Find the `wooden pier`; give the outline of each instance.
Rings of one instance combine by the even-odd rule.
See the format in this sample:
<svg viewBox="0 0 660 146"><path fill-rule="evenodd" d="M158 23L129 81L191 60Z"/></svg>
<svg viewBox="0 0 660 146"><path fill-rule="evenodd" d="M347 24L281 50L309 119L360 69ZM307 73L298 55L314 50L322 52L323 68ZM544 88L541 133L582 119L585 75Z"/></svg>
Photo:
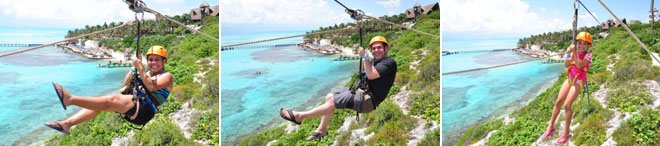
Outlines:
<svg viewBox="0 0 660 146"><path fill-rule="evenodd" d="M347 56L341 55L337 58L332 60L334 61L338 61L351 60L357 60L361 58L358 56Z"/></svg>
<svg viewBox="0 0 660 146"><path fill-rule="evenodd" d="M44 44L4 44L0 43L0 47L31 47L40 46Z"/></svg>
<svg viewBox="0 0 660 146"><path fill-rule="evenodd" d="M112 59L112 56L101 55L97 55L84 50L77 47L73 45L69 44L65 45L63 44L59 44L56 46L70 50L75 53L80 54L80 55L89 59Z"/></svg>
<svg viewBox="0 0 660 146"><path fill-rule="evenodd" d="M548 58L547 60L542 62L542 64L546 64L559 63L564 63L565 61L565 59L561 58L563 59L555 58Z"/></svg>
<svg viewBox="0 0 660 146"><path fill-rule="evenodd" d="M266 48L280 47L289 46L293 46L297 44L278 44L276 45L265 45L247 46L241 46L229 47L225 47L221 48L221 51L240 50L243 49L249 49Z"/></svg>
<svg viewBox="0 0 660 146"><path fill-rule="evenodd" d="M98 67L101 68L107 68L124 67L132 67L132 63L128 62L114 62L110 61L110 62L107 63L109 64L98 64Z"/></svg>
<svg viewBox="0 0 660 146"><path fill-rule="evenodd" d="M479 50L463 51L444 51L442 52L442 56L450 55L454 54L458 54L475 53L480 53L491 52L506 51L510 51L514 49L493 49L491 50Z"/></svg>

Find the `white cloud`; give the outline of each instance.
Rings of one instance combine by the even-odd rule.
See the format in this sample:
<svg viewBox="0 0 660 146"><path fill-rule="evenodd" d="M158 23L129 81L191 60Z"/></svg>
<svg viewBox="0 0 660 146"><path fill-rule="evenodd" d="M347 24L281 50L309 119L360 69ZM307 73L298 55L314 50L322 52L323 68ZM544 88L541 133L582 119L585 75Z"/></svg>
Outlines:
<svg viewBox="0 0 660 146"><path fill-rule="evenodd" d="M388 15L391 16L401 14L393 11L392 11L388 11Z"/></svg>
<svg viewBox="0 0 660 146"><path fill-rule="evenodd" d="M585 13L581 15L578 15L578 25L581 26L590 26L599 25L597 21L587 12L583 12ZM597 18L598 18L598 15L595 13L592 14Z"/></svg>
<svg viewBox="0 0 660 146"><path fill-rule="evenodd" d="M401 0L390 0L386 1L377 1L376 3L388 8L396 8L400 6L401 2Z"/></svg>
<svg viewBox="0 0 660 146"><path fill-rule="evenodd" d="M344 22L352 20L342 9L331 8L329 4L325 1L319 0L270 0L266 1L260 0L242 0L240 1L221 1L221 11L222 23L235 24L274 24L297 25L323 25L334 24L338 22Z"/></svg>
<svg viewBox="0 0 660 146"><path fill-rule="evenodd" d="M21 24L33 27L81 27L85 25L91 25L102 24L105 22L112 22L125 21L134 19L134 13L127 8L129 6L120 0L23 0L19 1L0 1L0 9L3 9L5 14L18 22L44 22L40 24ZM171 16L189 12L190 9L196 7L189 7L184 6L184 0L150 0L145 2L147 6L164 14ZM151 19L156 18L151 14L146 13L144 16L145 19Z"/></svg>
<svg viewBox="0 0 660 146"><path fill-rule="evenodd" d="M571 26L570 22L563 19L540 16L530 10L530 5L519 0L501 0L497 1L487 0L447 0L442 3L441 7L442 21L442 32L467 32L478 33L486 35L490 34L495 35L507 34L517 36L524 36L532 34L536 34L546 32L555 31L567 26Z"/></svg>
<svg viewBox="0 0 660 146"><path fill-rule="evenodd" d="M9 9L4 9L4 12L3 10L4 14L9 15L13 14L11 13L13 12Z"/></svg>

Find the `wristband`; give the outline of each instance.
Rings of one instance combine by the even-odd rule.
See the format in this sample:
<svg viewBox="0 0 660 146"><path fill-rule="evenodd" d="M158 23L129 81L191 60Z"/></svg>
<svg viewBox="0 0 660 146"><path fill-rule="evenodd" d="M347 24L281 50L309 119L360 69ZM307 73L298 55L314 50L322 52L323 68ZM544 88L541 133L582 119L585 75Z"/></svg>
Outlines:
<svg viewBox="0 0 660 146"><path fill-rule="evenodd" d="M134 68L132 68L131 71L132 72L136 73L138 71Z"/></svg>
<svg viewBox="0 0 660 146"><path fill-rule="evenodd" d="M368 57L368 55L365 55L361 58L363 59L367 59Z"/></svg>

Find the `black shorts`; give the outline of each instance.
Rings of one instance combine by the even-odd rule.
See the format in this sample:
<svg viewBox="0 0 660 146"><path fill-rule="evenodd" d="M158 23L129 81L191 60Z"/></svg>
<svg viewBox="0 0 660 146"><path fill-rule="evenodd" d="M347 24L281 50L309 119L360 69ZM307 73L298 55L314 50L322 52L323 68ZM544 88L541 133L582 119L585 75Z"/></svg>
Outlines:
<svg viewBox="0 0 660 146"><path fill-rule="evenodd" d="M359 88L355 95L352 94L349 88L344 88L337 91L333 92L333 98L335 106L335 108L340 109L347 108L352 109L358 112L359 113L366 113L370 112L374 110L374 107L370 96L360 89Z"/></svg>
<svg viewBox="0 0 660 146"><path fill-rule="evenodd" d="M123 118L132 123L139 125L143 125L150 121L155 115L155 111L151 105L144 100L141 100L137 99L133 101L135 101L139 102L139 106L137 110L138 111L137 114L136 118L131 120L129 115L124 117ZM137 103L134 103L134 106L138 106Z"/></svg>

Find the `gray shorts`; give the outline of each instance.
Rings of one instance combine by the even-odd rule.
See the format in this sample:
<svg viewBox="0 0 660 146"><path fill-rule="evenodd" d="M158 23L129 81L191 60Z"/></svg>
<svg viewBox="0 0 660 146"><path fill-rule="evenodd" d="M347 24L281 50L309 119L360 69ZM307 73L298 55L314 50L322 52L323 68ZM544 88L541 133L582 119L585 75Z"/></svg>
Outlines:
<svg viewBox="0 0 660 146"><path fill-rule="evenodd" d="M337 91L333 92L333 98L335 106L338 109L350 108L358 112L359 113L366 113L370 112L374 110L374 107L371 98L368 94L365 94L363 90L359 89L358 90L355 94L355 96L352 94L349 88L344 88Z"/></svg>

